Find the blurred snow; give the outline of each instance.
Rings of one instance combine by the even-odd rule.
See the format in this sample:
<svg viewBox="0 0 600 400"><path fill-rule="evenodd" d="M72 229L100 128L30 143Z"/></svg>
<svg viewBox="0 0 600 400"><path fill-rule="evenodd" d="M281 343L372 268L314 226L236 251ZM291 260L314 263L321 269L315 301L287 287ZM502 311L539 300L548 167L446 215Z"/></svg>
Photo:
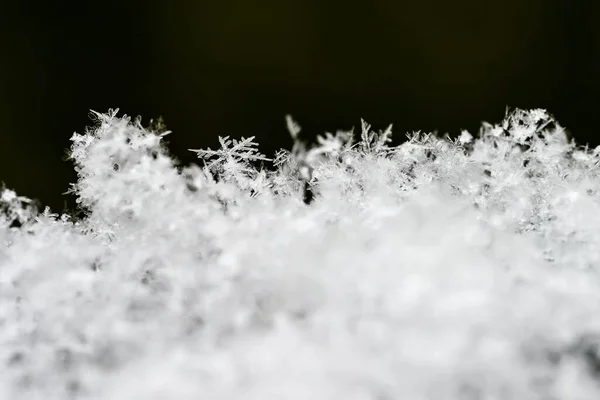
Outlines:
<svg viewBox="0 0 600 400"><path fill-rule="evenodd" d="M398 147L388 146L391 129L377 133L363 120L361 141L354 144L348 131L322 137L317 147L307 150L299 141L300 127L288 117L295 150L278 154L276 170L257 170L256 161L265 160L250 137L237 142L224 137L222 150L197 151L206 164L182 169L175 166L160 142L165 133L152 132L114 111L98 114L95 128L73 138L72 156L80 179L73 187L84 213L80 218L37 211L30 201L5 188L0 199L0 399L140 399L507 400L600 399L600 199L599 152L571 143L560 126L545 110L513 110L499 125L484 124L478 134L463 132L457 141L416 133ZM313 201L305 201L307 189L315 195ZM298 170L309 165L310 175Z"/></svg>

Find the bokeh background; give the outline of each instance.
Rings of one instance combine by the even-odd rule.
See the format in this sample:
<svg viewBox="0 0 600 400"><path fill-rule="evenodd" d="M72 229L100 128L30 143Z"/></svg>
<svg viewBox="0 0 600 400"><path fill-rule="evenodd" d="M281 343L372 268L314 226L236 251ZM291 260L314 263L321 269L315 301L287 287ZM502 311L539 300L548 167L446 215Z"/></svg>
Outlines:
<svg viewBox="0 0 600 400"><path fill-rule="evenodd" d="M360 2L332 0L98 1L47 1L9 0L0 4L0 178L6 185L59 211L73 200L62 194L76 178L70 162L63 160L72 132L82 132L89 123L89 110L104 111L114 107L131 116L141 115L146 122L161 115L170 131L169 149L184 164L195 161L188 149L217 145L217 135L256 136L264 153L271 154L279 148L292 146L283 121L288 112L300 123L307 141L326 131L359 127L362 117L379 130L393 122L397 141L408 131L421 130L459 135L461 129L477 130L481 121L499 122L507 107L546 108L582 143L599 144L600 51L600 2L589 0L502 0L409 1L375 0Z"/></svg>

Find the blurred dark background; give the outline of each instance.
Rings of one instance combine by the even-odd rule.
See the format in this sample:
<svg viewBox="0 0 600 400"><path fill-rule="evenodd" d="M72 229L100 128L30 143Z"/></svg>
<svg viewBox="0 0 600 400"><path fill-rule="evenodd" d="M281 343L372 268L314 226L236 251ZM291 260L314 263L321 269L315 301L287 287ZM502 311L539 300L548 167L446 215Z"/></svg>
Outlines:
<svg viewBox="0 0 600 400"><path fill-rule="evenodd" d="M461 129L477 130L481 121L499 122L507 106L548 109L582 143L599 144L600 46L600 2L590 0L416 1L287 0L145 1L5 1L0 4L0 179L24 196L35 198L61 212L68 184L77 180L70 162L62 161L71 135L89 126L88 110L105 111L112 107L132 116L141 115L145 122L160 116L174 133L169 136L169 149L185 164L195 160L187 148L215 147L218 135L257 136L262 151L270 155L279 148L291 146L283 117L289 112L300 124L307 140L326 131L359 127L361 117L380 129L393 122L397 141L408 131L421 130L459 135Z"/></svg>

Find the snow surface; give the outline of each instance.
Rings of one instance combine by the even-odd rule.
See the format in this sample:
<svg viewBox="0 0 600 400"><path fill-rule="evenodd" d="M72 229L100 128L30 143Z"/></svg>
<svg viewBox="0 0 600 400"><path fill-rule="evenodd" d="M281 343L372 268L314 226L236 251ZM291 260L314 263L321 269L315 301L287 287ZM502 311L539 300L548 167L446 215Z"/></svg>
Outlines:
<svg viewBox="0 0 600 400"><path fill-rule="evenodd" d="M221 138L220 150L196 150L203 166L178 167L160 142L166 133L112 112L96 115L96 127L72 137L71 155L80 179L73 186L82 212L74 216L35 211L34 203L5 188L0 195L0 399L91 399L114 400L149 399L474 400L575 400L600 399L600 152L573 144L559 124L545 110L513 110L499 125L484 124L478 134L463 133L457 140L416 133L400 146L390 147L391 128L376 134L364 120L359 139L351 131L321 136L316 147L307 150L299 139L300 126L287 118L295 148L277 153L272 164L252 139Z"/></svg>

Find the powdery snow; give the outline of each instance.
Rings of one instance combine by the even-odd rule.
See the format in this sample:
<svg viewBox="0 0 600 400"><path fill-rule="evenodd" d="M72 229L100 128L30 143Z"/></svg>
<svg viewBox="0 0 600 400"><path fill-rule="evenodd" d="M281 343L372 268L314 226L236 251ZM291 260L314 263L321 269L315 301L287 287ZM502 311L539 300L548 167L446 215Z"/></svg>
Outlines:
<svg viewBox="0 0 600 400"><path fill-rule="evenodd" d="M464 132L456 141L415 132L399 147L390 146L391 128L375 133L364 120L360 136L348 131L325 135L309 150L300 142L300 126L287 117L295 148L278 152L272 168L269 159L258 151L253 139L221 139L221 150L197 150L202 166L177 167L160 142L166 132L151 130L113 111L96 115L97 124L86 133L73 135L71 153L80 180L72 186L83 212L76 217L36 211L32 202L5 188L0 195L0 399L51 399L370 400L597 400L600 396L600 190L599 152L570 142L561 126L545 110L513 110L499 125L484 124L478 134Z"/></svg>

